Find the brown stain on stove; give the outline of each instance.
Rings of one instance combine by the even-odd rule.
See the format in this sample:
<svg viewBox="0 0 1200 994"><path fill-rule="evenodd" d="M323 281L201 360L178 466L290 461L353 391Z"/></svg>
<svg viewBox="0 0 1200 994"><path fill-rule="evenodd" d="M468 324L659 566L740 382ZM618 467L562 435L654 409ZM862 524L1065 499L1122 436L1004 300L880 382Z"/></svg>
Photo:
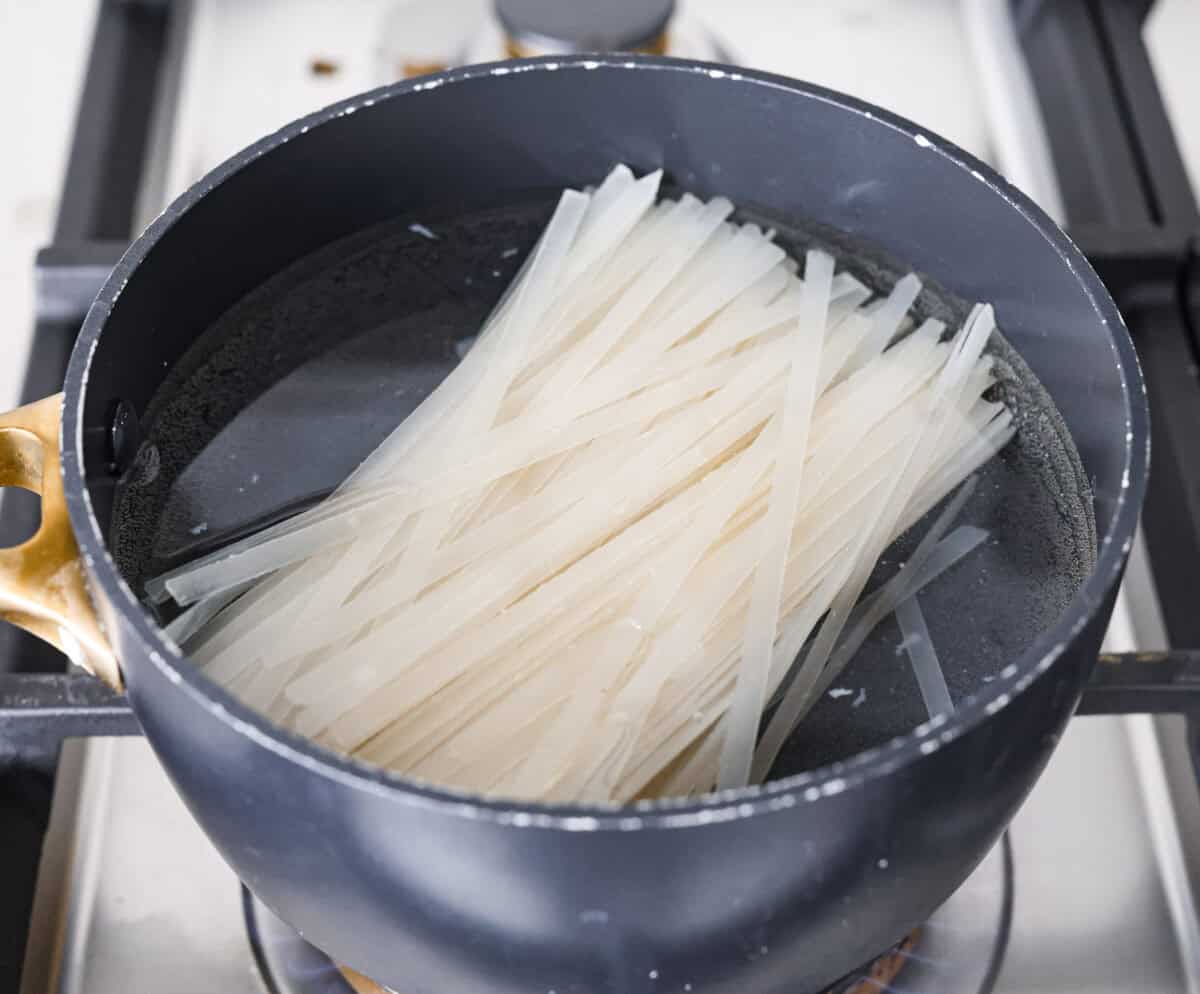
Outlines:
<svg viewBox="0 0 1200 994"><path fill-rule="evenodd" d="M424 61L418 60L403 60L399 66L399 77L406 79L415 78L443 71L449 68L449 63L433 60Z"/></svg>

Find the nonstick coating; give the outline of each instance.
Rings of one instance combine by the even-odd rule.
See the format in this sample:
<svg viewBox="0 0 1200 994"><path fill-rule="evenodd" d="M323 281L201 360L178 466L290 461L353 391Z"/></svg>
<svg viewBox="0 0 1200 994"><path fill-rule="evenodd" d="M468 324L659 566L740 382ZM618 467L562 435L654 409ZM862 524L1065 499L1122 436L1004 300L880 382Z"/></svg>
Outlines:
<svg viewBox="0 0 1200 994"><path fill-rule="evenodd" d="M490 208L428 207L333 244L295 264L235 305L181 359L147 408L143 448L118 492L110 542L124 573L137 591L148 578L229 541L325 494L340 482L445 376L523 260L553 207L553 197L530 197L526 203ZM1095 561L1095 537L1089 490L1076 451L1048 395L1006 343L999 343L1003 384L998 390L1018 415L1020 430L1004 455L987 466L959 521L987 529L987 542L922 593L920 600L954 700L976 693L1060 614ZM891 619L873 636L781 753L778 775L837 761L901 735L929 717ZM814 243L833 250L841 263L882 294L905 270L870 244L750 208L742 216L778 230L778 241L797 259ZM931 283L917 302L916 315L960 323L970 305ZM937 507L884 557L875 580L891 575L937 513Z"/></svg>
<svg viewBox="0 0 1200 994"><path fill-rule="evenodd" d="M171 779L217 848L255 895L329 955L406 994L656 994L689 988L696 994L799 994L819 990L900 938L945 900L994 844L1043 768L1094 664L1141 504L1148 451L1145 400L1133 349L1113 303L1079 252L1035 206L980 162L911 123L832 92L765 74L655 58L582 57L463 69L377 91L293 124L227 162L171 206L127 252L87 317L65 379L62 465L68 507L98 611L116 651L140 723ZM274 727L207 680L163 635L111 558L110 534L129 577L196 550L183 547L300 495L311 500L341 477L453 362L452 341L482 316L507 276L494 259L506 236L531 243L554 189L599 181L615 161L641 172L662 166L682 187L790 222L809 218L932 276L958 296L993 300L1001 327L1052 397L1078 450L1083 471L1063 455L1061 424L1035 399L1017 447L996 465L967 512L1000 539L952 578L962 615L978 618L982 599L1002 624L961 624L951 603L923 597L957 692L955 716L926 723L876 749L856 750L916 720L902 678L867 692L872 721L827 709L785 761L799 769L841 752L853 757L743 791L627 809L517 805L420 785L341 757ZM255 321L258 354L212 346L236 339L236 327L212 331L290 267L327 249L325 266L373 293L349 294L306 277L272 322ZM143 488L146 508L115 517L110 423L120 400L152 433L124 486ZM376 294L421 253L465 252L456 266L429 265L459 296L421 276L401 306ZM453 219L533 204L538 210L456 247L446 235ZM230 487L168 486L210 438ZM225 445L244 408L264 427L254 466L244 462L250 442ZM1011 574L1027 568L1043 583L1021 608ZM1098 554L1087 577L1091 535L1081 477L1092 493ZM872 676L899 664L884 632ZM444 237L426 245L403 222L418 221ZM209 383L190 397L208 410L181 408L188 381ZM170 491L198 502L159 514ZM340 324L312 320L321 307L341 309ZM342 240L357 236L366 250L357 264ZM372 232L392 222L393 250Z"/></svg>

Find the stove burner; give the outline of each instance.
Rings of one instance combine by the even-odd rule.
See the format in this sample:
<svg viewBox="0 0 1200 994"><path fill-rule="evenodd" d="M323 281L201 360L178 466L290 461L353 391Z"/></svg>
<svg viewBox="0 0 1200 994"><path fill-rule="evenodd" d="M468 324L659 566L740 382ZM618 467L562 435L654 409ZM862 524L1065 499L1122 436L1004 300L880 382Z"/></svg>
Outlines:
<svg viewBox="0 0 1200 994"><path fill-rule="evenodd" d="M1011 844L1007 834L966 882L927 922L878 959L835 984L826 994L900 994L899 980L904 992L915 994L991 994L1007 947L1013 899L1013 873ZM254 957L268 994L388 994L388 990L353 971L340 968L243 888L243 909Z"/></svg>
<svg viewBox="0 0 1200 994"><path fill-rule="evenodd" d="M863 971L858 971L829 990L826 994L877 994L881 991L890 991L892 983L905 967L914 954L914 949L921 938L921 929L916 929L890 950L876 959Z"/></svg>

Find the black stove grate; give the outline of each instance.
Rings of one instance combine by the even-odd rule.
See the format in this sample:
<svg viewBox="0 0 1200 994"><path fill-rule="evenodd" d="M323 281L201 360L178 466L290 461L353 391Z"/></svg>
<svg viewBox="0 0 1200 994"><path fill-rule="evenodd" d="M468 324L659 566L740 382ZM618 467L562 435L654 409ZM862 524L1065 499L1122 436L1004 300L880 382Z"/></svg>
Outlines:
<svg viewBox="0 0 1200 994"><path fill-rule="evenodd" d="M133 234L135 206L141 187L172 9L168 3L104 0L99 5L90 56L80 100L52 245L38 254L35 327L22 390L22 403L59 392L71 349L88 306ZM28 682L21 688L7 684L0 691L0 933L0 991L18 991L40 853L48 819L60 738L23 732L3 715L49 693L62 705L84 705L83 714L104 701L89 687ZM13 681L11 674L62 674L66 667L65 658L50 646L8 625L0 624L0 681ZM37 502L20 494L5 498L0 524L0 547L13 544L35 531L40 514ZM77 726L66 734L79 734L86 729Z"/></svg>
<svg viewBox="0 0 1200 994"><path fill-rule="evenodd" d="M1200 453L1195 444L1200 417L1200 215L1142 37L1142 26L1153 0L1011 0L1019 36L1038 97L1066 213L1067 228L1115 297L1134 339L1146 379L1152 426L1152 465L1143 518L1143 529L1171 646L1200 649L1200 612L1195 611L1195 593L1200 587Z"/></svg>

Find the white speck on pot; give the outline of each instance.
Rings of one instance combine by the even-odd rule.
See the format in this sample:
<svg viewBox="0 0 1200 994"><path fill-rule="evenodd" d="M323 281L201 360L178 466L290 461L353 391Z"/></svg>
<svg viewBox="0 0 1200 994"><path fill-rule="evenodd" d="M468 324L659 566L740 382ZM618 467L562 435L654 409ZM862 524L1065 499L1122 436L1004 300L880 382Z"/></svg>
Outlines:
<svg viewBox="0 0 1200 994"><path fill-rule="evenodd" d="M824 796L833 796L844 792L847 786L846 781L841 778L835 778L824 784L821 790Z"/></svg>
<svg viewBox="0 0 1200 994"><path fill-rule="evenodd" d="M408 226L408 230L425 238L431 240L438 240L438 236L433 231L423 224L417 223L413 223Z"/></svg>
<svg viewBox="0 0 1200 994"><path fill-rule="evenodd" d="M198 536L207 532L209 527L207 522L201 522L190 529L190 533L194 536Z"/></svg>

